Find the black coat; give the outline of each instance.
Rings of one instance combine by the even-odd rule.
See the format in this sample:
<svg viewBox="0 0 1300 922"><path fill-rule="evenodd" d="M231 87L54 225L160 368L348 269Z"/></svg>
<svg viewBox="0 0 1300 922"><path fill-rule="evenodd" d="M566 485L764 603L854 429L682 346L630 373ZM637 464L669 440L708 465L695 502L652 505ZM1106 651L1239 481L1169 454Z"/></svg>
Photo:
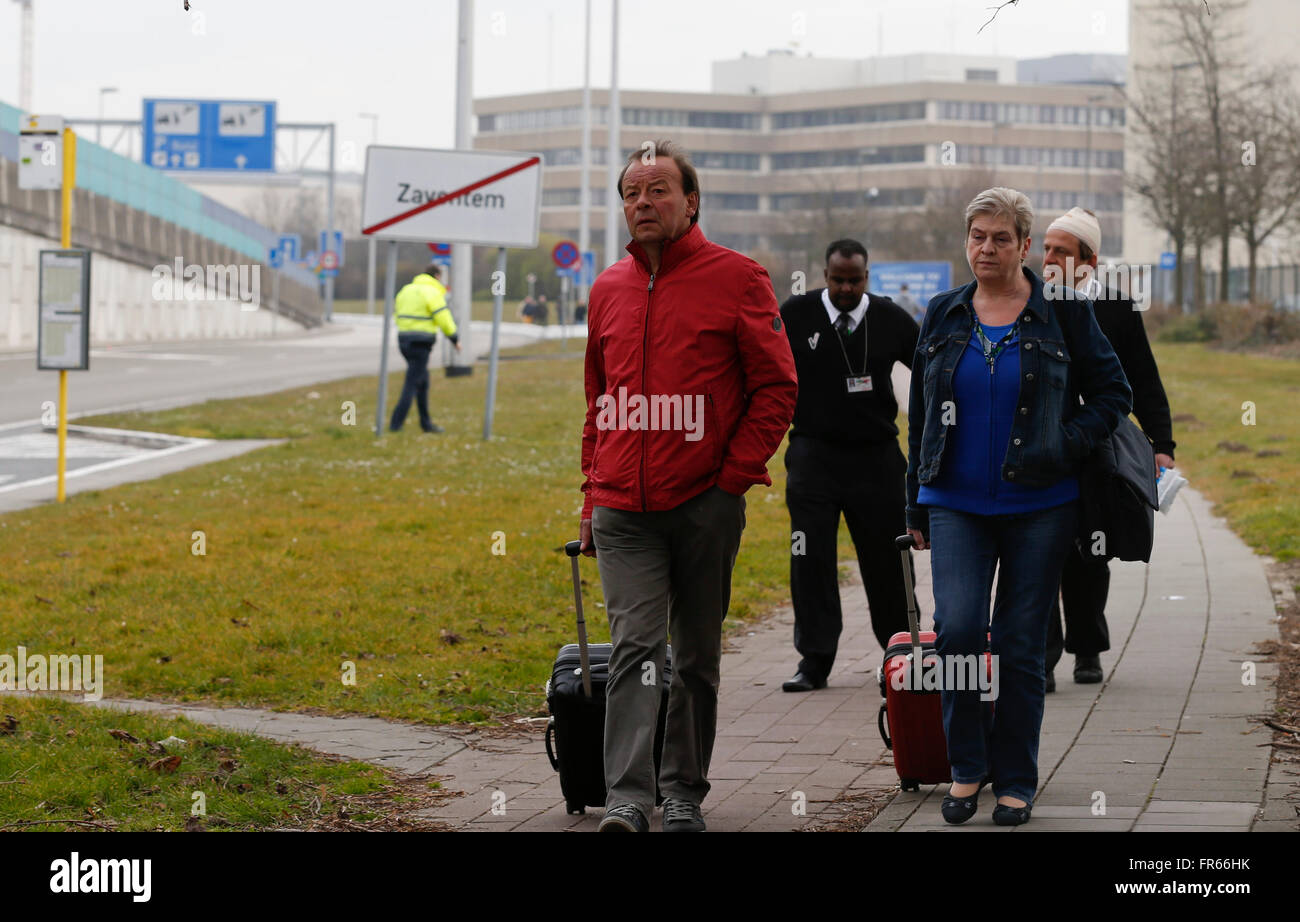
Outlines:
<svg viewBox="0 0 1300 922"><path fill-rule="evenodd" d="M1133 393L1133 411L1143 432L1152 440L1154 452L1174 456L1175 443L1172 437L1171 411L1142 320L1141 312L1135 309L1132 300L1108 289L1103 297L1093 302L1096 320L1118 356Z"/></svg>

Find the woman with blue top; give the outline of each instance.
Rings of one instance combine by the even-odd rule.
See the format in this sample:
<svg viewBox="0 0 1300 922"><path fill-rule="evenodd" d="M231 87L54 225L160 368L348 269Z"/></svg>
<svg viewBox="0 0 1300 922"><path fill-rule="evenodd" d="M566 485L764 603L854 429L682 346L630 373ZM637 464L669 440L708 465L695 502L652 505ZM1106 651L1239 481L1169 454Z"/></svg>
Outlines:
<svg viewBox="0 0 1300 922"><path fill-rule="evenodd" d="M953 782L941 808L945 821L961 824L976 814L978 791L989 783L997 800L992 819L1001 826L1027 822L1038 782L1037 759L1045 690L1044 660L1047 622L1066 556L1077 529L1078 472L1082 462L1130 409L1131 393L1118 360L1082 295L1048 284L1023 265L1029 250L1033 212L1028 198L1016 190L996 186L977 195L965 210L967 256L975 282L934 296L929 302L912 370L906 524L918 550L931 548L937 652L943 663L968 661L991 649L998 693L991 708L978 689L945 688L940 696ZM998 589L989 612L995 569Z"/></svg>

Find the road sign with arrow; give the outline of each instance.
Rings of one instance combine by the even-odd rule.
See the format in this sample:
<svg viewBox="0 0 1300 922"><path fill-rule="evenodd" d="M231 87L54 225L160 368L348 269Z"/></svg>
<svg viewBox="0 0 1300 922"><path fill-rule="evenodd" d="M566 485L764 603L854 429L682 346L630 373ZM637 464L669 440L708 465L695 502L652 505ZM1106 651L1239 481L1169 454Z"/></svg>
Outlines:
<svg viewBox="0 0 1300 922"><path fill-rule="evenodd" d="M144 163L160 169L182 171L274 172L274 147L276 103L271 101L145 99L144 103L143 124Z"/></svg>

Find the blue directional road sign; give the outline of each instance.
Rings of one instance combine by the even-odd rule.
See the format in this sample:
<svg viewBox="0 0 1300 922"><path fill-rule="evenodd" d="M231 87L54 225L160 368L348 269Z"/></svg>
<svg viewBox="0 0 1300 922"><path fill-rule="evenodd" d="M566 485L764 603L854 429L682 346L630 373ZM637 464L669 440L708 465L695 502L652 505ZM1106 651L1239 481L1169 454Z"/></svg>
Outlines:
<svg viewBox="0 0 1300 922"><path fill-rule="evenodd" d="M582 255L581 272L580 278L578 284L584 287L589 287L593 284L595 275L595 253L592 251L584 251Z"/></svg>
<svg viewBox="0 0 1300 922"><path fill-rule="evenodd" d="M268 263L270 267L278 269L283 267L285 259L284 251L279 247L273 247L268 250Z"/></svg>
<svg viewBox="0 0 1300 922"><path fill-rule="evenodd" d="M143 155L145 164L161 169L181 171L217 171L274 172L275 102L271 101L145 99L143 115Z"/></svg>
<svg viewBox="0 0 1300 922"><path fill-rule="evenodd" d="M290 262L297 262L301 248L301 243L300 236L296 234L281 234L278 239L276 246L282 253L285 259Z"/></svg>
<svg viewBox="0 0 1300 922"><path fill-rule="evenodd" d="M319 250L323 253L329 251L336 253L336 269L343 267L344 261L343 232L338 230L334 231L333 242L327 241L328 231L322 230L319 237Z"/></svg>
<svg viewBox="0 0 1300 922"><path fill-rule="evenodd" d="M1166 251L1161 253L1159 263L1159 268L1163 270L1174 270L1177 266L1177 254L1174 252Z"/></svg>

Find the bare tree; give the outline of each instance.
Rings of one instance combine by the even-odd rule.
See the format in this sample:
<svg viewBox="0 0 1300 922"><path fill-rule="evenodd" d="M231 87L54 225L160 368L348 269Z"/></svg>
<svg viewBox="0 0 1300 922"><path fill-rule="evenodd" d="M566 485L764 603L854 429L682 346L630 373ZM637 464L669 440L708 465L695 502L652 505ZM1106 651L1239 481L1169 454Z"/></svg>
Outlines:
<svg viewBox="0 0 1300 922"><path fill-rule="evenodd" d="M1300 212L1300 109L1292 92L1292 74L1279 68L1260 79L1261 90L1241 100L1229 117L1229 132L1240 153L1238 164L1229 176L1230 197L1234 203L1233 223L1246 245L1248 253L1248 299L1254 302L1257 289L1257 257L1260 246Z"/></svg>

